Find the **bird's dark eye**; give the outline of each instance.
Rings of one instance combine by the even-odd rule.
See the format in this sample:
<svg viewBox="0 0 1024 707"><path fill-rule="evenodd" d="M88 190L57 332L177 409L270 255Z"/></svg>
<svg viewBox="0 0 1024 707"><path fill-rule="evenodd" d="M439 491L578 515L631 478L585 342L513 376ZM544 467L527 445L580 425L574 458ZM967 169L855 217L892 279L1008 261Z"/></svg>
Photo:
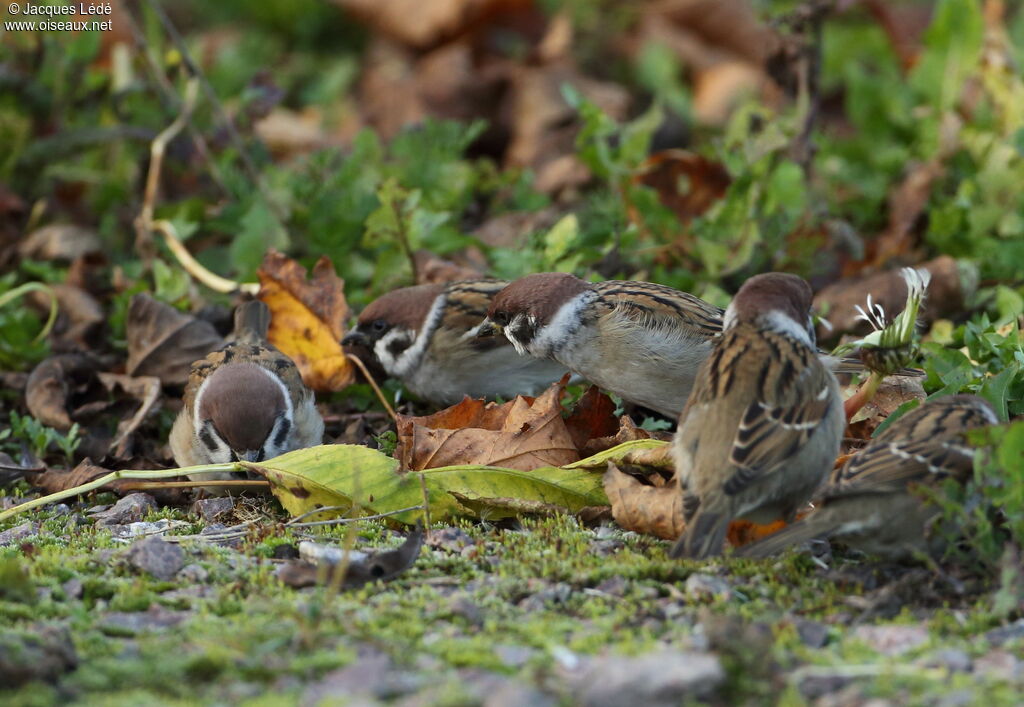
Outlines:
<svg viewBox="0 0 1024 707"><path fill-rule="evenodd" d="M373 321L371 326L374 331L378 333L383 333L388 329L388 325L386 321L382 319L378 319Z"/></svg>
<svg viewBox="0 0 1024 707"><path fill-rule="evenodd" d="M503 311L499 311L494 314L492 318L494 322L500 326L507 326L510 320L508 312Z"/></svg>

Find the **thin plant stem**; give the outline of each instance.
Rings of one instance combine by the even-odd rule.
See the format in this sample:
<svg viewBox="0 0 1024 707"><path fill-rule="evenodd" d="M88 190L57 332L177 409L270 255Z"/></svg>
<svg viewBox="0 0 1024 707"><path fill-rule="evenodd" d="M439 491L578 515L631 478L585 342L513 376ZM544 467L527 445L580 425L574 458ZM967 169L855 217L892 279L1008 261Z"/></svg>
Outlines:
<svg viewBox="0 0 1024 707"><path fill-rule="evenodd" d="M185 474L197 474L223 472L236 472L245 471L241 463L232 462L228 463L160 470L121 470L112 472L87 483L25 502L0 513L0 522L17 514L96 490L114 481L123 479L136 480L173 478Z"/></svg>
<svg viewBox="0 0 1024 707"><path fill-rule="evenodd" d="M371 374L362 361L357 357L351 354L345 353L346 357L361 371L389 415L396 424L398 421L397 414L387 401L380 388Z"/></svg>

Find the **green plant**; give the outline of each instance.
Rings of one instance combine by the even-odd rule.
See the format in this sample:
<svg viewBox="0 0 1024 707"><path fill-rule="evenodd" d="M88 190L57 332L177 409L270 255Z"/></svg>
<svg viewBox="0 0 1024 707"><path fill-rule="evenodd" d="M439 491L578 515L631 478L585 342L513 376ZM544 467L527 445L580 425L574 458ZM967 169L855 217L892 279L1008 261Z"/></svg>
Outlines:
<svg viewBox="0 0 1024 707"><path fill-rule="evenodd" d="M0 368L20 370L42 359L50 351L45 338L52 328L57 316L57 302L52 290L44 284L36 282L25 283L19 286L14 286L17 276L15 272L0 277ZM42 292L49 298L50 310L46 323L40 327L39 320L29 308L9 306L15 301L32 291Z"/></svg>
<svg viewBox="0 0 1024 707"><path fill-rule="evenodd" d="M11 411L10 415L9 428L0 432L0 442L6 441L7 447L16 453L21 450L14 442L19 440L25 443L36 458L42 459L51 446L56 446L62 453L69 464L73 461L73 455L81 441L81 431L78 423L74 423L67 433L61 433L53 428L44 425L35 418L29 415L20 415L15 411Z"/></svg>

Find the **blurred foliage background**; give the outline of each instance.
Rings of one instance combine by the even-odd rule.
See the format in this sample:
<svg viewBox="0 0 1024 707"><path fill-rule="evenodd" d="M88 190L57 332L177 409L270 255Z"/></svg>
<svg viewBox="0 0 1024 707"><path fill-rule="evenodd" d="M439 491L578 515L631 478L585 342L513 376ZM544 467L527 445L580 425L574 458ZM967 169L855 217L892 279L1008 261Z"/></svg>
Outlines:
<svg viewBox="0 0 1024 707"><path fill-rule="evenodd" d="M1024 11L1000 0L806 0L802 2L727 0L464 0L442 3L268 0L260 3L112 2L111 32L5 32L0 56L0 294L28 281L75 282L102 310L105 340L121 347L126 301L143 289L185 310L228 300L194 284L162 241L139 232L152 139L180 115L188 77L199 79L199 97L186 129L168 145L154 215L169 221L198 260L217 274L250 282L267 248L282 250L308 264L326 254L346 283L355 309L394 286L480 273L511 277L538 270L570 270L585 277L650 279L687 290L720 304L751 274L779 268L806 276L817 289L952 255L952 297L932 296L928 390L983 390L1005 415L1024 411L1018 319L1024 309L1024 203L1017 194L1024 179ZM46 311L5 305L0 311L0 362L24 371L49 350L34 338Z"/></svg>

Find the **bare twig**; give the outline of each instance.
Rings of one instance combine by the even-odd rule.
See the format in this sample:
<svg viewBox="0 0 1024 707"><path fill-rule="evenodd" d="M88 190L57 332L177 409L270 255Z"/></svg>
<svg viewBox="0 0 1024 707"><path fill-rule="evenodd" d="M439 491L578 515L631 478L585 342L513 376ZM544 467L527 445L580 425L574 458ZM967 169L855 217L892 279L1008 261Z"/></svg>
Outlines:
<svg viewBox="0 0 1024 707"><path fill-rule="evenodd" d="M146 36L132 12L123 13L136 45L141 48L151 75L159 88L165 104L170 111L179 112L181 108L181 102L173 86L163 71L159 60L155 54ZM229 195L230 191L225 183L219 167L212 158L210 148L201 132L193 122L190 120L187 127L196 149L202 159L208 167L211 177L225 195Z"/></svg>
<svg viewBox="0 0 1024 707"><path fill-rule="evenodd" d="M214 291L226 294L240 292L255 295L259 292L260 283L241 283L224 278L210 271L196 260L178 238L175 227L170 221L160 220L151 224L152 229L161 233L164 237L165 242L180 264L193 278Z"/></svg>
<svg viewBox="0 0 1024 707"><path fill-rule="evenodd" d="M357 357L351 354L345 353L346 357L361 371L389 415L394 422L398 423L397 414L388 402L380 388L371 374L363 362Z"/></svg>
<svg viewBox="0 0 1024 707"><path fill-rule="evenodd" d="M184 40L159 3L153 0L146 0L148 5L161 24L180 55L191 76L199 82L207 101L213 109L224 128L232 144L242 161L245 169L277 220L280 227L287 233L283 209L272 195L250 155L230 116L225 111L217 95L201 70L192 57Z"/></svg>
<svg viewBox="0 0 1024 707"><path fill-rule="evenodd" d="M153 257L152 233L156 231L163 235L166 244L184 269L196 280L217 292L230 293L238 291L254 294L259 291L259 283L238 283L219 276L211 272L194 259L181 242L172 223L165 220L154 221L153 216L160 179L163 159L167 145L184 127L194 109L198 94L198 80L192 77L187 84L181 112L174 122L154 139L151 148L151 156L142 209L136 221L137 237L137 248L144 259L148 261Z"/></svg>
<svg viewBox="0 0 1024 707"><path fill-rule="evenodd" d="M152 228L154 206L159 185L163 159L168 144L181 130L186 124L195 106L198 95L198 82L193 78L188 81L185 88L185 95L181 111L175 120L166 128L158 134L151 144L151 156L141 212L136 221L137 238L136 246L147 265L154 255L151 232Z"/></svg>

